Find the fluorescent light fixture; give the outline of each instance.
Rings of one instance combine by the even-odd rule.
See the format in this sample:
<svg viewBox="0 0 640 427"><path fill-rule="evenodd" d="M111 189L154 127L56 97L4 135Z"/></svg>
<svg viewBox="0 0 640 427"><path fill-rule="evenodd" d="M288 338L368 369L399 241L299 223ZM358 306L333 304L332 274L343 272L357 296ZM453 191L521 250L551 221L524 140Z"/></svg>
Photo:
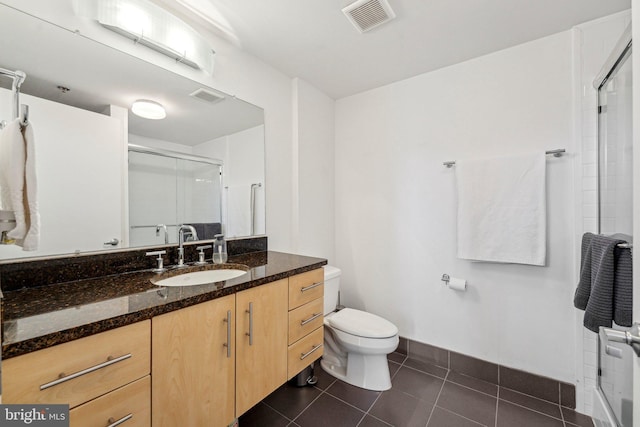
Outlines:
<svg viewBox="0 0 640 427"><path fill-rule="evenodd" d="M143 45L189 66L197 69L201 69L210 74L213 70L215 53L206 40L196 31L188 25L164 9L146 0L75 0L76 14L94 19L103 26L115 32L132 40L137 44Z"/></svg>
<svg viewBox="0 0 640 427"><path fill-rule="evenodd" d="M166 118L166 112L164 108L161 104L154 101L148 100L137 100L132 104L131 111L138 116L149 119L157 120Z"/></svg>

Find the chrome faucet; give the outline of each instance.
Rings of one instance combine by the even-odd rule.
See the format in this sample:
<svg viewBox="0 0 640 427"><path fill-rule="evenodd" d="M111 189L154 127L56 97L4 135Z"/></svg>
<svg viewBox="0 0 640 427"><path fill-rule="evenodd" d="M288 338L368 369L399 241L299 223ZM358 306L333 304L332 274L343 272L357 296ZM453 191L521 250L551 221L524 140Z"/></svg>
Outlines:
<svg viewBox="0 0 640 427"><path fill-rule="evenodd" d="M168 244L168 233L167 226L164 224L157 224L156 227L156 236L159 236L160 230L161 229L163 229L164 233L164 243L167 244Z"/></svg>
<svg viewBox="0 0 640 427"><path fill-rule="evenodd" d="M191 235L192 240L198 240L197 232L193 226L189 225L184 225L180 225L178 232L178 241L179 245L178 252L178 260L177 267L185 267L184 260L184 249L183 245L185 237L185 231Z"/></svg>

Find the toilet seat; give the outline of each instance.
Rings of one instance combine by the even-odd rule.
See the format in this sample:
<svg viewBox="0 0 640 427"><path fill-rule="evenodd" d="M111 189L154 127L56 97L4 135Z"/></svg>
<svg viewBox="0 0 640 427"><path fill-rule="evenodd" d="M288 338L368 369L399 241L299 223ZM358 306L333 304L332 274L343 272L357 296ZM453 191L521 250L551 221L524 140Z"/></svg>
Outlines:
<svg viewBox="0 0 640 427"><path fill-rule="evenodd" d="M329 326L345 333L365 338L381 339L395 337L398 333L398 328L392 323L376 315L366 312L350 308L346 308L337 312L331 314L325 317L325 324Z"/></svg>

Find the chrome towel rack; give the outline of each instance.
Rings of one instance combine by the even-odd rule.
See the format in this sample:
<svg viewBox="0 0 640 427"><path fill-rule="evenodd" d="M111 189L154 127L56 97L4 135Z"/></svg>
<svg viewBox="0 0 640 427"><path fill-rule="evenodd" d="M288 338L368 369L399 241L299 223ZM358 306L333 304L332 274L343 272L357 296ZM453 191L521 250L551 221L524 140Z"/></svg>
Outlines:
<svg viewBox="0 0 640 427"><path fill-rule="evenodd" d="M555 157L561 157L566 151L566 149L557 149L553 150L549 150L544 153L548 155L552 155ZM448 168L450 168L454 166L456 162L454 161L447 161L442 164Z"/></svg>
<svg viewBox="0 0 640 427"><path fill-rule="evenodd" d="M26 78L26 73L19 70L13 71L2 68L0 68L0 76L5 76L11 78L13 81L12 87L13 97L13 118L21 117L22 126L26 126L28 122L28 105L22 105L22 110L20 107L19 96L20 98L20 89L22 84ZM6 124L3 120L0 124L0 129L4 128Z"/></svg>

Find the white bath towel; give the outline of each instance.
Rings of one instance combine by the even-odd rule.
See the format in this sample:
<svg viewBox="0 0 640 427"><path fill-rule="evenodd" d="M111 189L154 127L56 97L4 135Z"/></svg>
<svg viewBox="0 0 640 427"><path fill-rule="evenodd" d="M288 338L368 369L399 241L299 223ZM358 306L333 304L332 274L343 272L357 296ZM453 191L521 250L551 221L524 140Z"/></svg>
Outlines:
<svg viewBox="0 0 640 427"><path fill-rule="evenodd" d="M2 204L2 209L14 211L16 226L7 233L8 238L16 239L16 244L22 246L24 250L36 250L39 244L40 224L37 199L37 186L35 168L35 153L33 133L30 125L22 129L18 118L9 123L2 131L0 138L0 200Z"/></svg>
<svg viewBox="0 0 640 427"><path fill-rule="evenodd" d="M546 159L543 153L494 158L470 160L458 160L455 165L458 194L457 235L457 254L458 258L480 261L526 264L544 266L546 257Z"/></svg>

